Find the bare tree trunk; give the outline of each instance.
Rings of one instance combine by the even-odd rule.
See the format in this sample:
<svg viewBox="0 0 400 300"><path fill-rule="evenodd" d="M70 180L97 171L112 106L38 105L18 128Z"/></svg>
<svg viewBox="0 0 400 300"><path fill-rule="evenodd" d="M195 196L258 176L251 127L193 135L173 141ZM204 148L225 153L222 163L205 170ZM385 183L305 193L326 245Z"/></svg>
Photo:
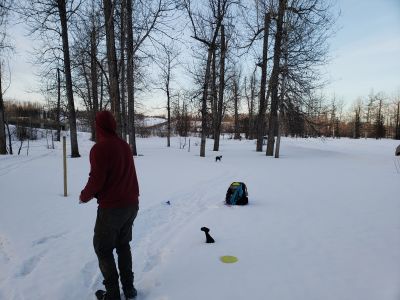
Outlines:
<svg viewBox="0 0 400 300"><path fill-rule="evenodd" d="M117 58L116 54L115 41L114 18L113 13L114 9L115 1L109 0L103 0L106 34L107 56L109 70L110 90L111 110L115 117L117 124L117 132L120 137L121 135L121 125L120 102L120 95L118 77Z"/></svg>
<svg viewBox="0 0 400 300"><path fill-rule="evenodd" d="M97 59L97 48L96 27L93 19L92 23L91 38L91 67L90 65L91 71L91 82L92 96L93 108L91 113L92 115L91 120L92 134L92 138L93 142L96 138L95 125L95 119L96 115L99 110L98 89L98 82Z"/></svg>
<svg viewBox="0 0 400 300"><path fill-rule="evenodd" d="M171 108L170 103L171 105L170 87L170 83L169 85L170 79L170 66L168 66L168 73L166 90L167 96L167 147L170 147L171 128ZM170 64L170 61L168 61L168 64Z"/></svg>
<svg viewBox="0 0 400 300"><path fill-rule="evenodd" d="M12 155L13 153L12 142L12 138L11 133L9 127L9 125L6 121L5 123L7 130L9 142L9 154Z"/></svg>
<svg viewBox="0 0 400 300"><path fill-rule="evenodd" d="M178 52L172 51L174 50L173 46L167 46L164 44L162 45L164 53L161 60L160 65L162 73L161 80L162 84L161 89L166 93L167 99L167 147L170 147L171 143L171 105L172 91L171 86L172 74L172 70L174 67L174 60L178 57ZM178 99L178 108L177 113L178 111L177 122L177 128L180 126L181 120L179 117L179 97Z"/></svg>
<svg viewBox="0 0 400 300"><path fill-rule="evenodd" d="M7 154L6 139L5 126L4 107L3 97L2 84L2 70L1 61L0 64L0 155L4 155Z"/></svg>
<svg viewBox="0 0 400 300"><path fill-rule="evenodd" d="M134 95L134 71L133 56L134 52L133 45L133 35L132 12L132 0L123 0L126 1L126 16L127 20L126 24L127 28L127 73L128 107L128 123L129 143L132 149L133 155L137 155L136 143L135 130L135 118Z"/></svg>
<svg viewBox="0 0 400 300"><path fill-rule="evenodd" d="M248 117L247 128L245 131L245 137L246 139L250 139L251 125L251 121L253 113L252 105L253 105L251 98L251 94L250 97L248 93L247 80L247 75L244 80L244 93L246 98L248 113Z"/></svg>
<svg viewBox="0 0 400 300"><path fill-rule="evenodd" d="M373 107L374 104L373 95L370 98L370 100L367 106L366 123L364 127L365 129L365 133L364 131L365 138L368 138L371 130L371 111Z"/></svg>
<svg viewBox="0 0 400 300"><path fill-rule="evenodd" d="M191 0L187 1L183 1L184 6L187 11L192 25L192 29L194 33L193 38L199 41L203 44L207 46L208 49L203 87L202 104L201 112L202 116L201 142L200 149L200 157L205 157L205 149L207 133L207 109L208 91L211 72L211 62L213 57L213 53L216 47L216 40L218 36L219 30L221 26L228 9L229 5L226 1L221 1L219 0L215 2L209 1L210 8L213 12L213 25L211 25L212 31L212 36L209 40L208 37L202 37L197 35L197 28L202 26L205 24L203 22L197 23L199 19L193 17L191 6ZM197 16L200 19L204 18L201 14ZM204 27L200 30L203 31Z"/></svg>
<svg viewBox="0 0 400 300"><path fill-rule="evenodd" d="M64 66L66 85L66 89L68 102L69 114L70 135L71 145L71 157L80 157L78 146L77 136L76 117L74 103L72 83L70 58L68 36L67 21L66 4L65 0L58 0L58 10L60 18L61 23L62 37L63 50L64 60Z"/></svg>
<svg viewBox="0 0 400 300"><path fill-rule="evenodd" d="M217 116L218 104L217 97L218 99L217 90L217 83L216 58L216 47L214 47L212 56L211 69L211 94L212 122L213 137L214 141L215 141L217 132L217 122L218 117ZM216 151L215 148L214 151ZM215 142L214 143L215 146Z"/></svg>
<svg viewBox="0 0 400 300"><path fill-rule="evenodd" d="M361 124L360 120L361 114L361 106L358 106L355 111L354 131L354 133L353 138L358 139L360 138L360 132Z"/></svg>
<svg viewBox="0 0 400 300"><path fill-rule="evenodd" d="M104 81L103 76L104 76L103 72L100 72L100 95L99 110L103 110L103 106L104 90Z"/></svg>
<svg viewBox="0 0 400 300"><path fill-rule="evenodd" d="M239 127L239 117L238 113L239 109L239 83L238 85L239 78L236 78L237 74L234 79L233 89L234 97L234 139L241 139Z"/></svg>
<svg viewBox="0 0 400 300"><path fill-rule="evenodd" d="M270 81L271 85L271 108L269 122L269 130L268 135L266 155L271 157L274 153L275 133L277 122L277 115L279 99L278 93L279 83L280 63L281 53L282 49L281 48L283 33L283 21L285 10L286 4L286 0L279 0L279 4L277 24L277 29L275 37L274 54L274 63Z"/></svg>
<svg viewBox="0 0 400 300"><path fill-rule="evenodd" d="M208 86L210 75L211 67L211 63L213 52L213 47L209 46L208 50L208 54L205 73L203 89L202 103L202 107L201 111L202 115L202 123L201 140L200 153L200 157L205 157L205 151L207 132L207 106Z"/></svg>
<svg viewBox="0 0 400 300"><path fill-rule="evenodd" d="M19 156L22 149L23 143L23 139L20 140L20 145L18 150L18 154Z"/></svg>
<svg viewBox="0 0 400 300"><path fill-rule="evenodd" d="M396 140L400 139L400 123L399 125L400 117L400 102L398 102L397 105L396 119L395 130L395 138Z"/></svg>
<svg viewBox="0 0 400 300"><path fill-rule="evenodd" d="M216 119L216 127L214 141L214 151L219 151L219 147L222 121L223 109L224 94L225 86L225 64L226 48L225 34L224 25L221 25L221 41L220 74L219 82L218 103Z"/></svg>
<svg viewBox="0 0 400 300"><path fill-rule="evenodd" d="M279 104L279 113L277 121L278 130L277 135L277 139L275 153L275 158L279 158L280 152L280 146L282 130L283 125L284 107L285 94L286 82L286 78L288 75L288 33L287 28L285 25L283 28L284 38L283 36L284 42L284 49L283 53L284 57L284 66L282 70L281 71L282 77L281 90Z"/></svg>
<svg viewBox="0 0 400 300"><path fill-rule="evenodd" d="M165 83L166 84L165 89L167 96L167 147L170 147L171 129L171 96L170 90L171 70L172 67L171 62L171 58L170 54L167 50L167 70L166 74Z"/></svg>
<svg viewBox="0 0 400 300"><path fill-rule="evenodd" d="M249 122L248 127L249 127L248 131L249 131L248 137L249 139L253 139L255 135L254 132L254 113L255 93L255 83L256 79L255 76L255 72L254 72L251 78L250 83L250 89L249 117Z"/></svg>
<svg viewBox="0 0 400 300"><path fill-rule="evenodd" d="M95 115L92 113L94 112L92 98L91 75L89 79L89 74L87 73L85 63L83 59L81 60L83 76L85 80L87 91L87 99L86 104L88 116L90 124L91 132L91 140L95 142Z"/></svg>
<svg viewBox="0 0 400 300"><path fill-rule="evenodd" d="M266 98L267 74L268 49L268 40L271 20L271 16L270 12L266 12L264 16L264 26L263 49L263 54L261 68L262 72L261 77L260 87L259 106L259 111L257 125L257 138L256 151L261 152L262 150L264 134L265 134L265 118L266 110L268 105L267 100L268 102L268 97Z"/></svg>
<svg viewBox="0 0 400 300"><path fill-rule="evenodd" d="M278 126L277 131L277 137L275 153L275 158L279 158L280 154L280 146L282 130L283 123L284 109L283 100L284 102L285 75L283 75L282 81L281 96L279 108L279 113L277 121L278 124L276 125Z"/></svg>
<svg viewBox="0 0 400 300"><path fill-rule="evenodd" d="M383 101L381 98L379 101L378 107L378 111L377 118L375 122L375 135L376 139L380 139L385 137L384 119L382 111L383 107Z"/></svg>
<svg viewBox="0 0 400 300"><path fill-rule="evenodd" d="M121 33L120 39L121 55L120 60L121 67L120 71L121 77L121 117L122 127L121 125L122 134L124 141L126 138L127 131L126 116L126 102L125 93L126 95L125 88L125 75L126 71L125 66L125 50L126 32L126 28L125 24L126 16L125 17L126 11L126 3L125 1L121 1Z"/></svg>
<svg viewBox="0 0 400 300"><path fill-rule="evenodd" d="M279 158L280 152L280 147L282 124L282 112L279 112L278 118L277 121L278 124L276 125L278 126L277 131L277 139L275 151L275 158Z"/></svg>
<svg viewBox="0 0 400 300"><path fill-rule="evenodd" d="M57 133L56 138L59 143L61 139L61 123L60 119L61 101L61 83L60 70L61 69L57 68L57 104L56 119Z"/></svg>

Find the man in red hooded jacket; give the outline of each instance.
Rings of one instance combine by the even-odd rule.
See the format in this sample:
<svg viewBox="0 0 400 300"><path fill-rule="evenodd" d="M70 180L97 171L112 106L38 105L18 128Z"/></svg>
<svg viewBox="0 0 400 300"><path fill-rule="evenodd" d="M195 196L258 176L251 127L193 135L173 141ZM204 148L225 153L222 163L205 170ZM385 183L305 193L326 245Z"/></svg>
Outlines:
<svg viewBox="0 0 400 300"><path fill-rule="evenodd" d="M134 277L132 270L132 257L129 243L132 238L132 226L138 212L139 206L138 202L139 192L138 182L132 152L130 146L116 134L116 122L112 114L106 110L96 113L96 143L90 151L90 162L91 168L88 181L80 196L80 202L86 202L97 197L98 208L93 241L95 251L99 262L99 266L104 278L104 283L106 290L103 299L109 300L120 299L119 278L113 254L115 248L118 256L118 266L121 283L126 298L135 298L137 293L133 285Z"/></svg>

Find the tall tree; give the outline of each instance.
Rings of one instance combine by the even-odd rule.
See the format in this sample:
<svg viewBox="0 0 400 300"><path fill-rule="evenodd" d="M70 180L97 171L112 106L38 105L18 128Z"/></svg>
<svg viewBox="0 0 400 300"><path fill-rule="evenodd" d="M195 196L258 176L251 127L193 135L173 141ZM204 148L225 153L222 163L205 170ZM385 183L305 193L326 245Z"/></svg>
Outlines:
<svg viewBox="0 0 400 300"><path fill-rule="evenodd" d="M261 71L259 102L259 107L257 127L257 138L256 151L261 152L265 133L265 116L268 103L269 94L266 96L267 84L267 73L268 51L268 41L271 23L271 13L268 7L264 14L263 42L262 54ZM268 88L268 92L270 91Z"/></svg>
<svg viewBox="0 0 400 300"><path fill-rule="evenodd" d="M57 130L56 139L59 143L61 139L61 123L60 119L61 109L61 81L60 70L61 69L57 68L57 74L56 72L57 82L57 96L56 115L56 122Z"/></svg>
<svg viewBox="0 0 400 300"><path fill-rule="evenodd" d="M38 50L38 60L41 61L46 75L53 74L51 70L56 69L61 59L63 62L64 70L65 86L68 103L68 116L70 133L71 149L71 157L80 157L77 136L76 117L71 70L71 65L68 24L79 8L80 4L73 0L44 0L40 1L30 0L25 0L19 4L19 12L24 18L30 28L30 34L36 34L43 41L43 47Z"/></svg>
<svg viewBox="0 0 400 300"><path fill-rule="evenodd" d="M166 94L167 100L167 147L170 147L171 129L171 111L172 99L174 95L171 84L174 78L173 74L173 70L177 67L178 63L177 58L178 60L179 53L175 47L174 43L168 44L168 45L163 43L161 46L161 50L160 57L157 62L158 65L161 71L160 78L160 89Z"/></svg>
<svg viewBox="0 0 400 300"><path fill-rule="evenodd" d="M93 126L96 114L99 110L98 87L98 61L97 57L98 47L98 30L99 32L98 15L95 9L94 1L92 1L92 8L90 18L91 23L90 32L90 67L92 95L93 110L92 113L91 123L93 127L92 132L92 140L96 139L95 138L95 127Z"/></svg>
<svg viewBox="0 0 400 300"><path fill-rule="evenodd" d="M248 112L248 126L247 124L248 130L246 137L248 139L254 139L255 137L255 116L256 104L255 102L257 95L256 89L257 83L256 75L257 67L256 67L250 76L250 83L247 83L248 78L246 75L244 82L244 92L247 104Z"/></svg>
<svg viewBox="0 0 400 300"><path fill-rule="evenodd" d="M261 68L261 76L259 84L259 94L258 92L259 101L256 125L256 151L261 152L262 150L264 140L266 125L266 114L270 93L270 89L268 83L268 64L270 53L270 42L269 40L272 29L273 31L274 9L273 1L269 0L256 0L244 11L245 21L247 31L245 39L245 45L240 47L248 50L253 47L256 53L260 52L257 47L259 46L257 42L261 40L261 54L256 56L256 66Z"/></svg>
<svg viewBox="0 0 400 300"><path fill-rule="evenodd" d="M205 157L205 153L206 139L208 131L207 125L208 115L207 105L209 92L209 85L211 73L211 65L214 53L217 46L217 40L221 27L231 5L235 4L235 1L229 0L211 0L205 5L200 5L196 8L193 7L193 0L183 0L183 4L189 18L193 35L192 38L200 42L207 52L203 81L201 104L201 111L202 125L201 134L200 157Z"/></svg>
<svg viewBox="0 0 400 300"><path fill-rule="evenodd" d="M400 138L400 101L397 101L396 106L395 124L395 132L394 139L399 140Z"/></svg>
<svg viewBox="0 0 400 300"><path fill-rule="evenodd" d="M280 0L275 19L275 40L273 52L273 65L269 83L271 91L271 105L268 125L268 141L266 155L273 155L275 140L274 136L277 132L277 112L281 107L283 112L288 109L290 102L295 109L292 113L296 112L297 107L312 131L316 129L313 119L321 108L311 102L321 98L316 93L325 84L321 79L321 66L327 63L328 46L327 41L333 31L335 18L332 13L330 0ZM278 78L285 78L285 90L283 94L278 92L282 89L282 81ZM279 93L285 96L282 105L279 105ZM286 57L282 55L284 47L287 48ZM284 58L287 62L286 67L282 68ZM287 42L281 43L286 34ZM287 75L282 77L283 71Z"/></svg>
<svg viewBox="0 0 400 300"><path fill-rule="evenodd" d="M284 16L287 3L287 0L279 0L279 5L277 17L277 23L276 28L274 50L273 67L271 76L270 80L271 90L271 109L270 113L269 122L268 134L266 156L272 156L274 152L275 134L277 123L277 115L279 99L278 92L279 84L280 64L282 49L283 27Z"/></svg>
<svg viewBox="0 0 400 300"><path fill-rule="evenodd" d="M121 105L121 130L123 138L126 139L127 129L126 101L126 63L125 59L126 41L126 1L122 0L120 4L120 62L120 71L121 97L120 101Z"/></svg>
<svg viewBox="0 0 400 300"><path fill-rule="evenodd" d="M374 135L371 122L372 123L374 112L373 114L376 104L376 98L373 90L371 90L368 96L367 102L366 105L365 117L364 132L364 137L366 138L370 137L371 132Z"/></svg>
<svg viewBox="0 0 400 300"><path fill-rule="evenodd" d="M378 95L377 98L377 105L375 121L374 128L375 134L375 138L378 139L385 137L386 130L384 125L384 121L383 108L384 103L383 99L381 95Z"/></svg>
<svg viewBox="0 0 400 300"><path fill-rule="evenodd" d="M61 26L61 33L63 50L64 62L64 68L67 97L68 101L69 115L70 134L71 146L71 157L80 157L78 146L77 135L76 118L74 98L72 85L71 66L69 47L68 34L67 17L66 0L57 0L57 4L58 10Z"/></svg>
<svg viewBox="0 0 400 300"><path fill-rule="evenodd" d="M103 83L99 78L100 74L106 77L107 92L109 89L109 83L106 64L106 58L102 47L104 44L104 26L102 18L103 14L101 4L98 0L91 0L86 2L80 9L79 17L76 22L72 23L70 31L73 38L72 53L74 91L84 103L86 110L86 115L91 131L91 140L95 141L95 117L100 108L99 91L102 87Z"/></svg>
<svg viewBox="0 0 400 300"><path fill-rule="evenodd" d="M354 123L353 138L355 139L359 139L361 135L361 118L362 104L361 100L358 100L354 107Z"/></svg>
<svg viewBox="0 0 400 300"><path fill-rule="evenodd" d="M176 0L154 0L142 1L122 0L126 2L126 19L127 35L126 39L127 53L127 74L128 116L128 125L129 143L131 146L133 154L137 155L135 124L135 91L138 85L136 81L140 71L137 69L139 57L138 52L147 56L151 49L145 49L146 42L150 41L152 46L155 44L159 44L161 39L165 37L166 28L170 28L168 24L168 19L171 13L176 10Z"/></svg>
<svg viewBox="0 0 400 300"><path fill-rule="evenodd" d="M222 23L220 33L220 60L219 81L218 100L217 104L216 117L216 121L214 129L214 146L213 151L219 151L221 128L223 113L224 96L225 86L225 63L227 47L227 42L225 36L225 27Z"/></svg>
<svg viewBox="0 0 400 300"><path fill-rule="evenodd" d="M288 31L287 26L283 26L283 45L282 49L283 53L283 65L280 71L281 81L280 86L281 84L280 92L279 105L278 103L279 112L277 122L277 137L275 151L275 158L279 158L280 154L280 146L284 120L285 114L286 81L288 76Z"/></svg>
<svg viewBox="0 0 400 300"><path fill-rule="evenodd" d="M236 70L232 78L233 83L232 84L232 88L234 107L234 139L241 139L239 123L239 116L240 96L240 75Z"/></svg>
<svg viewBox="0 0 400 300"><path fill-rule="evenodd" d="M3 56L6 49L11 48L7 41L7 35L6 28L11 2L8 0L0 0L0 51ZM0 63L0 155L7 154L6 139L5 124L5 115L3 98L2 77L3 73L3 69L2 65L3 61L1 58Z"/></svg>
<svg viewBox="0 0 400 300"><path fill-rule="evenodd" d="M123 0L126 1L126 14L127 22L126 20L127 32L127 85L128 107L128 125L129 143L132 149L133 155L137 155L136 143L135 120L134 90L134 54L133 31L133 26L132 19L133 15L132 10L132 0Z"/></svg>
<svg viewBox="0 0 400 300"><path fill-rule="evenodd" d="M117 124L117 132L121 137L121 126L120 103L120 93L118 77L118 66L115 43L114 13L115 5L115 0L103 0L103 6L105 22L106 34L107 62L108 61L109 78L110 84L109 91L111 103L111 110L115 117Z"/></svg>
<svg viewBox="0 0 400 300"><path fill-rule="evenodd" d="M0 60L0 155L2 155L7 154L6 141L5 123L4 106L3 98L2 79L2 63Z"/></svg>

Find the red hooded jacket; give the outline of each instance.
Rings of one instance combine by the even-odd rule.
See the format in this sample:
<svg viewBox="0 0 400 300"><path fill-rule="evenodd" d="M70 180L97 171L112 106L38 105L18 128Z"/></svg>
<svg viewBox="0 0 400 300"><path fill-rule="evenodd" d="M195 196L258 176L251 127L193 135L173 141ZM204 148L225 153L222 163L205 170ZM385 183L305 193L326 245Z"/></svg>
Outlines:
<svg viewBox="0 0 400 300"><path fill-rule="evenodd" d="M107 111L101 111L96 114L96 143L92 148L90 152L90 160L91 168L88 181L80 196L80 201L87 202L96 196L100 208L109 208L133 206L138 206L139 187L132 152L130 146L116 134L116 123L112 114Z"/></svg>

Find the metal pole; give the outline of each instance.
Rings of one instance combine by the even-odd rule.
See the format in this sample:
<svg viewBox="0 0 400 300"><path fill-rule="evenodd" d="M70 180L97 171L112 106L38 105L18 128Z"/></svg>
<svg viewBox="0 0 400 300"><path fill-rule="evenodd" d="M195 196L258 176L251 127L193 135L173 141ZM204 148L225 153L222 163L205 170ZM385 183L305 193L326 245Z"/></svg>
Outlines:
<svg viewBox="0 0 400 300"><path fill-rule="evenodd" d="M67 167L66 150L66 138L67 137L63 136L63 165L64 189L64 197L68 196L67 195Z"/></svg>

